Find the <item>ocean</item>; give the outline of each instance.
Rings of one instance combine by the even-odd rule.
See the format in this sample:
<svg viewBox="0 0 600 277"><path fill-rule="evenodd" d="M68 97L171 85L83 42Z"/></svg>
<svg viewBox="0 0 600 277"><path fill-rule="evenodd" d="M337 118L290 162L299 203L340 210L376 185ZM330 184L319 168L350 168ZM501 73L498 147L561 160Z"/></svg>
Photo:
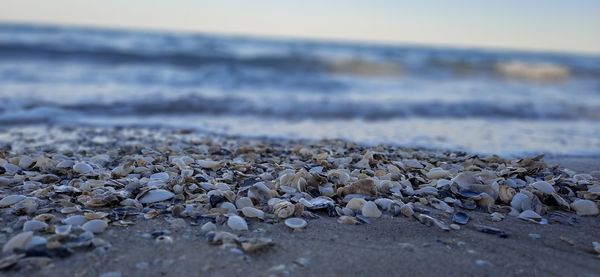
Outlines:
<svg viewBox="0 0 600 277"><path fill-rule="evenodd" d="M389 45L276 38L264 38L191 33L109 29L2 23L0 27L0 125L4 128L25 128L29 126L105 126L183 128L210 133L250 137L297 138L308 139L339 138L366 144L382 143L405 146L456 150L508 156L543 153L561 155L600 156L600 56L593 55L434 47L423 45Z"/></svg>

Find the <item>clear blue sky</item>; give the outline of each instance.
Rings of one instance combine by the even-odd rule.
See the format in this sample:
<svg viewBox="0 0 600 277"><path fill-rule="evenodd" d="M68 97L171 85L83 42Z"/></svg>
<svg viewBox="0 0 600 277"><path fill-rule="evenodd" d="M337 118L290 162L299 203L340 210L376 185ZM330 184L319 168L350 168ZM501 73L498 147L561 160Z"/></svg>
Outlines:
<svg viewBox="0 0 600 277"><path fill-rule="evenodd" d="M180 30L258 35L360 40L380 42L402 42L462 46L498 47L600 53L600 1L578 0L429 0L402 1L382 0L217 0L213 1L185 0L102 0L95 1L74 0L2 0L0 4L0 21L37 22Z"/></svg>

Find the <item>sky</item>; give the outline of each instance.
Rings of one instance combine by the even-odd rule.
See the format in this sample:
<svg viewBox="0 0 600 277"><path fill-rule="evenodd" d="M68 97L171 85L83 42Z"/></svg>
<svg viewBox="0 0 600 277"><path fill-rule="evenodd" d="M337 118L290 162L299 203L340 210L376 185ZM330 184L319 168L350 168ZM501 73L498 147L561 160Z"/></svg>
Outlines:
<svg viewBox="0 0 600 277"><path fill-rule="evenodd" d="M95 1L71 0L0 0L0 22L23 22L137 28L283 37L295 37L336 40L352 40L388 43L411 43L465 47L482 47L575 52L600 53L600 0L425 0L414 1L392 0L219 0L211 1L189 0L102 0Z"/></svg>

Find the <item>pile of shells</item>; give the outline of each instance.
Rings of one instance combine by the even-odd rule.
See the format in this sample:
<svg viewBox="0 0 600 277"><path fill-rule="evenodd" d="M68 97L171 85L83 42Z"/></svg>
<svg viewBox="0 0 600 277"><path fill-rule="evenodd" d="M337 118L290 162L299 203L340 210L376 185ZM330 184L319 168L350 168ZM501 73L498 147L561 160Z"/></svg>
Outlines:
<svg viewBox="0 0 600 277"><path fill-rule="evenodd" d="M11 131L9 143L0 144L0 211L11 220L14 232L1 250L8 255L28 255L45 251L51 257L68 255L73 248L86 246L105 247L109 244L96 237L110 227L132 225L135 221L160 217L189 219L192 223L209 220L211 225L203 225L211 243L234 244L251 252L272 245L268 240L243 240L235 235L252 229L255 222L283 224L293 231L310 228L309 221L323 215L335 217L342 224L361 225L382 217L402 216L448 231L460 229L460 225L470 224L468 212L474 209L488 213L491 221L499 221L509 216L537 224L561 222L562 215L572 213L582 216L598 216L600 199L600 181L596 175L579 174L557 167L550 167L543 162L542 156L510 160L495 156L483 157L464 153L433 151L384 146L366 147L342 141L296 142L207 137L185 131L82 129L70 130L53 128L40 134Z"/></svg>

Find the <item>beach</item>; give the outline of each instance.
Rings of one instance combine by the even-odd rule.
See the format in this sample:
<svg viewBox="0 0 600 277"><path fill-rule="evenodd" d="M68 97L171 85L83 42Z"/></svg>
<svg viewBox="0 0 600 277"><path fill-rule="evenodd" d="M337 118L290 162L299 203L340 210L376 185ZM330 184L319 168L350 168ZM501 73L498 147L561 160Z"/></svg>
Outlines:
<svg viewBox="0 0 600 277"><path fill-rule="evenodd" d="M43 127L4 129L0 138L1 160L4 168L1 191L2 229L0 241L3 246L23 231L25 223L35 220L45 223L44 228L34 228L28 241L12 242L14 248L2 253L2 274L8 276L157 276L202 275L220 276L391 275L475 275L594 276L600 272L597 249L593 243L598 241L597 195L599 160L592 158L552 157L545 161L540 157L506 159L496 156L480 156L462 152L383 145L369 146L341 140L300 140L238 137L201 133L184 129L143 128ZM74 215L84 215L86 223L97 220L108 224L99 226L73 224L67 232L61 226ZM237 214L247 225L247 230L228 221ZM285 220L293 217L302 219L307 226L288 225ZM513 203L517 192L530 197L529 202ZM589 199L596 207L574 205L578 199ZM20 200L4 200L11 195L24 195ZM245 209L249 205L263 212ZM375 210L364 208L372 204Z"/></svg>

